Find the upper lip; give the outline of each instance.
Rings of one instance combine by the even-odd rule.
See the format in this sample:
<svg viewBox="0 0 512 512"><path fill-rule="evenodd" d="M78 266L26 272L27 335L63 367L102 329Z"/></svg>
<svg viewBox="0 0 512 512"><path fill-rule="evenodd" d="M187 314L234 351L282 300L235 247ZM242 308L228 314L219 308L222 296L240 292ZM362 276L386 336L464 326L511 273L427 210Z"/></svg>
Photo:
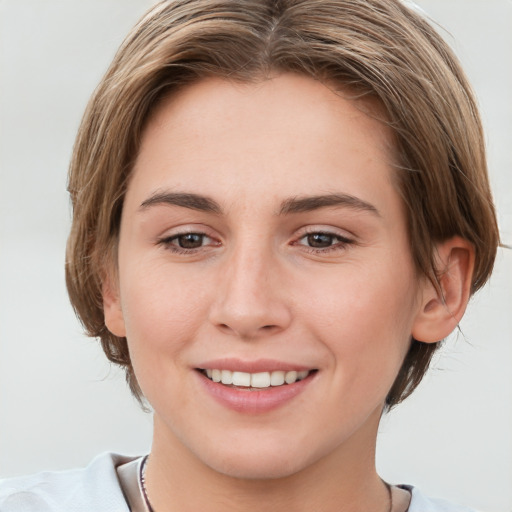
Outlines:
<svg viewBox="0 0 512 512"><path fill-rule="evenodd" d="M259 359L250 361L233 358L219 358L221 359L210 360L202 362L197 368L202 369L212 369L236 371L251 373L278 371L309 371L315 369L310 366L270 359Z"/></svg>

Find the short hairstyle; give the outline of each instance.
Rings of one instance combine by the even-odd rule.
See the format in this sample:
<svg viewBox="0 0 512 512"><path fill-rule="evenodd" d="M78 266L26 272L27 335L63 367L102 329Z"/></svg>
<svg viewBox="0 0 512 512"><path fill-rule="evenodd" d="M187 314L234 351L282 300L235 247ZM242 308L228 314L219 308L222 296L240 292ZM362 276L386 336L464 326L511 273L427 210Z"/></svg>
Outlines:
<svg viewBox="0 0 512 512"><path fill-rule="evenodd" d="M444 41L423 17L398 0L171 0L157 3L130 32L89 102L77 136L69 172L69 187L73 208L72 226L67 248L66 279L70 300L88 335L99 338L109 360L124 367L131 390L141 403L143 398L132 367L126 339L111 334L105 325L102 298L102 282L116 266L118 237L124 197L146 123L163 96L205 78L213 76L240 82L256 82L278 73L291 72L309 76L341 91L355 91L358 97L379 103L395 139L396 185L405 207L410 248L418 274L428 277L436 286L438 275L435 262L435 245L457 234L472 243L475 251L475 266L471 284L471 294L483 286L491 272L500 238L488 181L483 134L474 96L458 61ZM385 402L390 408L409 396L424 376L438 344L423 343L411 338L410 348Z"/></svg>

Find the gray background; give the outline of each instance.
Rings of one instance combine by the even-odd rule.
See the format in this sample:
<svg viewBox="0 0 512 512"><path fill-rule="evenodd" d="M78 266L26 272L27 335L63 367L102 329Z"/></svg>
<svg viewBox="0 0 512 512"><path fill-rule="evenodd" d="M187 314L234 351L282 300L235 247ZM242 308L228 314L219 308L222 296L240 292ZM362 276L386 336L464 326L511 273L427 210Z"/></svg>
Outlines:
<svg viewBox="0 0 512 512"><path fill-rule="evenodd" d="M83 466L99 452L107 450L133 454L147 452L150 446L151 418L141 412L127 390L122 375L107 363L96 342L84 337L67 301L63 273L64 249L69 223L69 206L65 187L67 166L76 129L87 100L127 31L153 2L149 0L0 0L0 476ZM451 337L425 381L411 398L382 421L378 448L378 467L386 480L419 485L427 494L438 495L490 512L512 511L512 250L500 250L495 273L489 285L473 299L462 325L463 336ZM491 175L504 243L512 244L512 0L424 0L416 2L443 27L441 31L460 57L474 85L482 110L487 136Z"/></svg>

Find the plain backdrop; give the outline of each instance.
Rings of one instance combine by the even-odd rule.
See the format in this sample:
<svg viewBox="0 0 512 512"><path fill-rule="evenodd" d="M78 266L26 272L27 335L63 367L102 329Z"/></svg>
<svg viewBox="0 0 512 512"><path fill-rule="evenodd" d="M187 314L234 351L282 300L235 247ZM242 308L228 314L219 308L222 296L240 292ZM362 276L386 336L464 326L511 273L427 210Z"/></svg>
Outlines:
<svg viewBox="0 0 512 512"><path fill-rule="evenodd" d="M108 450L142 455L150 448L151 416L142 412L127 391L122 374L107 363L96 341L84 337L66 298L63 269L65 244L69 223L69 205L65 188L67 167L76 130L87 100L127 31L153 2L144 0L0 0L0 476L17 475L47 469L64 469L87 464L97 453ZM412 483L432 496L441 496L490 512L512 511L512 251L500 249L495 273L489 285L472 300L460 334L449 339L424 382L412 397L383 420L378 445L378 466L383 477L394 483ZM459 55L476 91L480 103L488 141L491 178L504 242L512 245L512 5L511 0L424 0L416 2L442 26L441 32Z"/></svg>

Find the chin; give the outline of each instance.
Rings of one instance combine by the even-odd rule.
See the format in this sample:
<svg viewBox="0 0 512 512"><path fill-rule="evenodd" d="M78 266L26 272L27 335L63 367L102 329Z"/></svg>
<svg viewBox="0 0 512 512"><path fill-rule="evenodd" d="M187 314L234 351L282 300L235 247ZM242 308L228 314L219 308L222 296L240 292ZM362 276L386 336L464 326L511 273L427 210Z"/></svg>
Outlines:
<svg viewBox="0 0 512 512"><path fill-rule="evenodd" d="M275 447L271 446L259 446L257 450L237 450L235 446L230 452L212 453L208 456L201 457L203 463L216 472L232 478L248 480L268 480L285 478L300 472L314 463L320 456L316 458L312 457L306 458L303 450L296 448L283 449L283 445Z"/></svg>
<svg viewBox="0 0 512 512"><path fill-rule="evenodd" d="M275 456L270 459L272 460L244 461L231 460L227 461L223 461L219 464L210 466L213 470L228 477L244 480L270 480L286 478L300 472L303 467L301 464L294 464L287 460L275 460Z"/></svg>

